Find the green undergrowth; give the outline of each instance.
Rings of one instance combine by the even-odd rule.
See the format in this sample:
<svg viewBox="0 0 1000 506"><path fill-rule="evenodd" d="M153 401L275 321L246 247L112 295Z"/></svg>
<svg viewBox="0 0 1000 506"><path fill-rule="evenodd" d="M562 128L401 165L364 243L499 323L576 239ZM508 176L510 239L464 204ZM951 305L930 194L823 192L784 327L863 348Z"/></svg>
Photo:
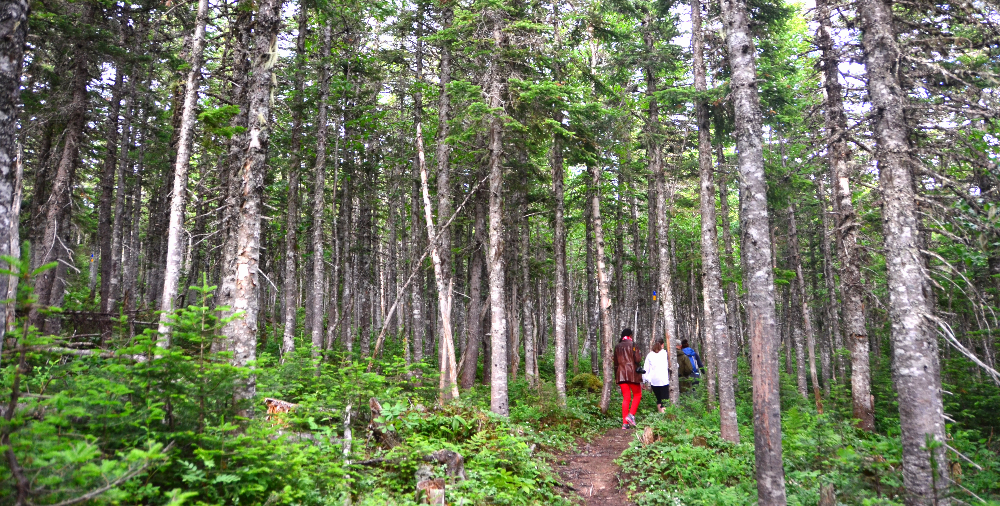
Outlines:
<svg viewBox="0 0 1000 506"><path fill-rule="evenodd" d="M738 411L741 443L736 444L723 440L719 434L718 412L705 410L704 387L698 391L683 397L679 406L669 406L664 414L640 411L638 434L647 426L652 428L656 441L645 446L637 436L621 457L623 484L638 506L725 505L755 504L757 495L754 473L754 452L751 404L748 391L743 388L738 397ZM818 414L814 406L795 394L793 378L783 377L782 442L788 501L789 505L814 505L819 503L821 486L832 486L838 505L902 505L901 447L897 424L895 432L870 434L856 429L836 411ZM965 430L949 425L950 445L975 461L983 470L978 470L953 452L949 452L953 468L952 476L960 483L941 491L941 495L969 503L983 504L1000 505L1000 458L977 430Z"/></svg>
<svg viewBox="0 0 1000 506"><path fill-rule="evenodd" d="M0 365L0 406L16 406L8 417L0 417L1 450L6 454L0 470L0 504L15 504L19 480L30 504L147 505L407 505L420 503L417 477L446 479L449 505L557 505L570 503L548 463L551 455L571 449L576 438L589 437L613 425L615 418L600 416L594 395L570 395L566 407L559 406L551 380L532 387L522 380L510 383L510 416L504 419L489 412L489 387L477 386L441 407L437 401L437 376L433 364L405 364L399 339L389 339L383 356L374 362L350 354L315 355L303 338L296 351L281 358L264 350L251 368L231 367L231 353L212 349L224 321L209 303L214 286L194 287L202 301L170 314L173 341L169 349L157 346L158 336L152 330L133 337L118 327L108 342L108 353L79 352L79 343L64 337L42 335L19 318L16 332L8 334ZM450 478L445 465L426 459L439 450L452 450L463 456L466 480ZM31 303L31 273L22 265L18 315ZM257 393L252 399L236 399L233 388L254 379ZM267 415L265 399L276 399L292 405L288 412ZM11 457L17 464L17 474L9 464Z"/></svg>

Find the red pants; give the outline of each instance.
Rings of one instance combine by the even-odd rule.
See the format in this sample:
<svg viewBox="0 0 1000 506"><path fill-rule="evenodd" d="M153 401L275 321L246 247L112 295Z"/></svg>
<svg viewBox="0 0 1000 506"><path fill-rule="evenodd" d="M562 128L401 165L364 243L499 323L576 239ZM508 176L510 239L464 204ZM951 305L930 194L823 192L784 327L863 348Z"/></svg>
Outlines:
<svg viewBox="0 0 1000 506"><path fill-rule="evenodd" d="M641 388L639 384L631 383L619 383L620 388L623 396L622 407L622 414L623 422L624 424L625 417L630 414L633 415L637 412L641 398Z"/></svg>

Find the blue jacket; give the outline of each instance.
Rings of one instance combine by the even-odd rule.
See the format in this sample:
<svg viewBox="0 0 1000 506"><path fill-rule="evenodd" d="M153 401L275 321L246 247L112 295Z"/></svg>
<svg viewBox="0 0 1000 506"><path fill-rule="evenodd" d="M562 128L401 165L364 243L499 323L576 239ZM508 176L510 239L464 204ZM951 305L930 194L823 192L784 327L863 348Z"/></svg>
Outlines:
<svg viewBox="0 0 1000 506"><path fill-rule="evenodd" d="M682 352L690 359L693 371L692 376L700 376L700 370L704 368L703 364L697 352L691 348L687 347L682 349Z"/></svg>

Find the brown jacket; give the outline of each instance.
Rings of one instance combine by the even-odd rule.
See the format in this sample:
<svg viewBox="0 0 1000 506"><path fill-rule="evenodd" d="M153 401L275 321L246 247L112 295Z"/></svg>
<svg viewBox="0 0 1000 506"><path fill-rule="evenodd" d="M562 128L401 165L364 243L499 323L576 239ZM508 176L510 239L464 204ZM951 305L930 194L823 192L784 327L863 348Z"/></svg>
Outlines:
<svg viewBox="0 0 1000 506"><path fill-rule="evenodd" d="M642 375L635 372L636 368L642 365L642 359L636 346L633 340L629 339L622 339L616 346L614 352L617 383L631 383L640 384L642 381Z"/></svg>

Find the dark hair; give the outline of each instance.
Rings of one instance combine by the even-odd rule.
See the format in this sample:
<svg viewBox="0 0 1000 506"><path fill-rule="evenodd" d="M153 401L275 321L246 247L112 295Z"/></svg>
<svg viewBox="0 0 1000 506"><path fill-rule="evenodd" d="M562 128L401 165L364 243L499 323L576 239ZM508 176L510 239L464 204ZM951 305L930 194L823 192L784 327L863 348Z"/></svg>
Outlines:
<svg viewBox="0 0 1000 506"><path fill-rule="evenodd" d="M626 327L622 330L621 335L622 338L629 336L629 337L633 336L633 332L632 329Z"/></svg>
<svg viewBox="0 0 1000 506"><path fill-rule="evenodd" d="M690 347L687 339L682 339L681 343L681 347L684 348Z"/></svg>
<svg viewBox="0 0 1000 506"><path fill-rule="evenodd" d="M654 340L654 343L657 344L661 345L661 346L665 344L665 340L662 338L658 338Z"/></svg>

